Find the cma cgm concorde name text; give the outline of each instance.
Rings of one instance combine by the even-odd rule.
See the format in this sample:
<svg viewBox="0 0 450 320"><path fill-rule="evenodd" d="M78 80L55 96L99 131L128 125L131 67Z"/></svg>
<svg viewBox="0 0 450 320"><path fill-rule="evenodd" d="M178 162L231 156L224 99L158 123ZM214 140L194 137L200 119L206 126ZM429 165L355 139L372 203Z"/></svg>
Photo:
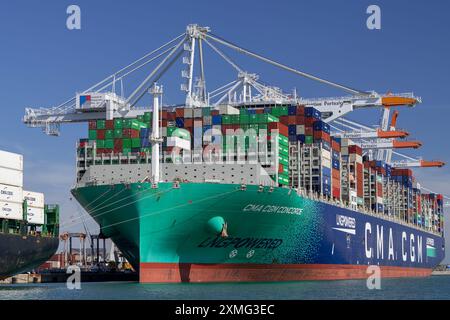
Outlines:
<svg viewBox="0 0 450 320"><path fill-rule="evenodd" d="M269 213L273 213L292 214L301 215L303 210L302 208L290 207L271 205L270 205L269 205L247 204L243 209L244 212L256 212Z"/></svg>

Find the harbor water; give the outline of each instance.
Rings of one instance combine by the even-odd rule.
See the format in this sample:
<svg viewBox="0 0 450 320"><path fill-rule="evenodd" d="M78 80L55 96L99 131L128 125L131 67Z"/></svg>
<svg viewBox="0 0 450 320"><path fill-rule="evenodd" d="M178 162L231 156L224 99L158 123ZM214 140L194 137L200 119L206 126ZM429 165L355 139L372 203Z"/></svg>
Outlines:
<svg viewBox="0 0 450 320"><path fill-rule="evenodd" d="M111 300L192 300L268 300L272 299L283 300L339 299L352 300L431 300L450 299L450 275L421 278L382 279L380 289L368 290L365 280L288 282L280 283L232 283L210 284L143 284L130 282L81 283L81 289L68 290L65 283L0 285L0 300Z"/></svg>

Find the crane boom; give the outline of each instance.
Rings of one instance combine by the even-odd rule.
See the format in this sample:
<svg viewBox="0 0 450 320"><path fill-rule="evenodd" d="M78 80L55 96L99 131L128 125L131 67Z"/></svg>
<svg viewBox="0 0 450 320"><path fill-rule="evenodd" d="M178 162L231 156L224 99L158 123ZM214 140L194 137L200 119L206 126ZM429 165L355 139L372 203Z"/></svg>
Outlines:
<svg viewBox="0 0 450 320"><path fill-rule="evenodd" d="M364 149L396 149L411 148L415 148L413 149L419 148L422 144L421 142L417 141L400 141L395 140L391 141L381 141L365 142L360 145Z"/></svg>

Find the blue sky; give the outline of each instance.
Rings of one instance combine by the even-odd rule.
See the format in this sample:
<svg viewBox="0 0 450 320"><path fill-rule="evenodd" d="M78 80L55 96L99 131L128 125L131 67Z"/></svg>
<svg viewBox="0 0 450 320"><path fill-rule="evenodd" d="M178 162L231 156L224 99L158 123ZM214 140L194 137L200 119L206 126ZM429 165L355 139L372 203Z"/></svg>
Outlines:
<svg viewBox="0 0 450 320"><path fill-rule="evenodd" d="M0 148L25 154L25 183L27 188L45 191L48 202L59 202L63 207L62 219L66 224L82 210L70 198L69 191L75 176L75 141L86 134L86 124L63 125L61 138L47 137L37 129L26 128L21 122L25 107L53 106L169 40L184 31L187 24L196 23L211 27L214 33L252 50L294 67L355 88L380 92L413 92L422 97L423 103L414 109L400 109L399 127L408 129L414 138L420 139L425 145L419 150L408 154L450 162L448 119L450 115L447 95L450 82L450 51L448 14L450 5L448 1L269 1L99 1L1 1L0 6L0 97L2 112L0 119ZM308 97L341 95L339 91L310 81L227 51L245 69L259 74L263 81L275 84L287 90L297 88L299 94ZM416 169L416 174L425 187L450 195L450 171L448 166L441 169ZM235 79L233 71L211 53L206 52L207 85L212 88ZM166 87L164 99L168 104L181 102L179 69L168 74L162 82ZM371 3L381 6L381 30L367 30L366 25L366 9ZM67 30L66 25L66 9L71 3L81 7L81 30ZM376 124L381 114L377 111L356 111L352 118L367 124ZM79 223L73 227L73 231L83 230ZM90 228L95 231L94 223L89 222Z"/></svg>

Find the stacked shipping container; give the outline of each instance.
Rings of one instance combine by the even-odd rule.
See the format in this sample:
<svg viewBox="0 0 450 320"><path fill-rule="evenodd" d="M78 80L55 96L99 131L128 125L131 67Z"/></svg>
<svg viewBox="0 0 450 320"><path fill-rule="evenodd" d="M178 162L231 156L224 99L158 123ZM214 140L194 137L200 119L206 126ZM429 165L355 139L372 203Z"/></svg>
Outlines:
<svg viewBox="0 0 450 320"><path fill-rule="evenodd" d="M205 145L211 145L220 150L224 159L236 159L241 155L248 155L252 153L253 143L258 143L262 134L267 136L267 153L278 155L278 172L271 174L273 180L278 179L279 185L291 185L305 191L320 194L331 199L341 200L355 208L363 208L377 212L396 216L406 221L435 230L442 230L442 199L437 195L423 195L416 186L410 169L393 169L382 161L363 161L362 149L351 140L331 137L330 126L321 120L321 114L317 109L300 105L274 105L270 106L243 106L238 109L230 106L222 106L218 109L208 107L200 108L179 108L161 111L160 134L165 138L162 147L163 159L167 162L173 161L173 151L178 151L182 156L184 151L189 150L188 155L192 157L196 154L202 156ZM148 161L151 150L150 140L152 113L146 113L135 119L116 119L109 121L99 120L89 122L89 139L81 139L79 145L79 153L83 154L83 147L95 141L97 155L113 154L146 156ZM277 130L279 134L277 139L271 136L271 130ZM292 151L299 162L292 166Z"/></svg>

